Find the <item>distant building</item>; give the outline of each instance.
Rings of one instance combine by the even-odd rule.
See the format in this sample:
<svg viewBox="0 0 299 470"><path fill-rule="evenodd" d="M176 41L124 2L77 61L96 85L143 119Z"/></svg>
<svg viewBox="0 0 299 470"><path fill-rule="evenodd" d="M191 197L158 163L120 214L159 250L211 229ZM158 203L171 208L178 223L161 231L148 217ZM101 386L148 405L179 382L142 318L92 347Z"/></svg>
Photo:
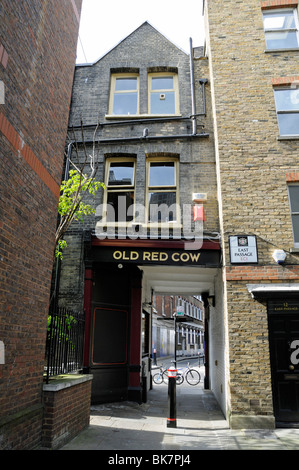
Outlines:
<svg viewBox="0 0 299 470"><path fill-rule="evenodd" d="M174 356L175 341L174 318L173 314L177 312L177 308L181 307L180 311L184 314L185 322L176 324L177 330L176 353L177 357L190 356L200 357L199 355L203 356L204 352L204 306L202 301L195 296L181 297L183 296L159 295L153 295L153 302L152 335L152 350L156 352L156 357L162 358L166 356Z"/></svg>

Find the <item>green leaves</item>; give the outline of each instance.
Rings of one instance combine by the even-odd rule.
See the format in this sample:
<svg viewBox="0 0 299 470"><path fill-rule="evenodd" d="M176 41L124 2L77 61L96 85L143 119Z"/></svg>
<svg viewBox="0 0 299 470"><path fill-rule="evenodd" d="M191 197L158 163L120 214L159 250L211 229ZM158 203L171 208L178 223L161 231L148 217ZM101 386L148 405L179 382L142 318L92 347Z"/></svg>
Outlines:
<svg viewBox="0 0 299 470"><path fill-rule="evenodd" d="M78 170L70 170L68 180L62 181L61 188L61 194L59 199L58 210L60 217L60 221L56 232L55 249L55 256L62 259L62 251L67 245L63 238L64 234L67 230L73 220L83 222L85 216L95 214L95 208L91 205L83 201L83 196L89 194L93 196L101 188L105 188L104 183L94 180L94 172L92 177L89 177Z"/></svg>

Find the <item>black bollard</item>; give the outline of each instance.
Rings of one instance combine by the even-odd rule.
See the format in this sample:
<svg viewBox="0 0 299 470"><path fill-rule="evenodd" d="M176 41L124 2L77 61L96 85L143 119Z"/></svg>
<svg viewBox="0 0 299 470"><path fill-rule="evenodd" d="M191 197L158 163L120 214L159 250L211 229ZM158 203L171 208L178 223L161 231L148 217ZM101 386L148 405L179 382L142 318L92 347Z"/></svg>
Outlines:
<svg viewBox="0 0 299 470"><path fill-rule="evenodd" d="M168 406L169 404L167 423L167 427L170 427L175 428L176 426L176 376L177 370L173 367L171 367L168 371Z"/></svg>

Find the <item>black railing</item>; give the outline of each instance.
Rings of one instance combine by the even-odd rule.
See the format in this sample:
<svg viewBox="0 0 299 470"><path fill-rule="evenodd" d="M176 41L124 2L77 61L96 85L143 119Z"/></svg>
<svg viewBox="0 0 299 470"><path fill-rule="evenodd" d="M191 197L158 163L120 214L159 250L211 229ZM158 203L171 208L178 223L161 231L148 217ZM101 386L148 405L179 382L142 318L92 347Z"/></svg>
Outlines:
<svg viewBox="0 0 299 470"><path fill-rule="evenodd" d="M80 371L83 365L84 331L85 321L84 314L71 311L64 308L55 307L50 310L48 318L48 325L46 347L45 369L46 383L48 383L50 376L55 376L71 372Z"/></svg>

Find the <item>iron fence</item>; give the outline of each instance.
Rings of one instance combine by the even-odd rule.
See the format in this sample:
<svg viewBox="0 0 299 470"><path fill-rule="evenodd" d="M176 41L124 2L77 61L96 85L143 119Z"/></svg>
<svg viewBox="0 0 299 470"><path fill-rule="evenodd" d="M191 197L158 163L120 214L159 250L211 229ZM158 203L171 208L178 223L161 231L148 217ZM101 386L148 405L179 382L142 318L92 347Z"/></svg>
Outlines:
<svg viewBox="0 0 299 470"><path fill-rule="evenodd" d="M64 308L55 307L50 310L48 318L48 325L46 347L46 355L45 368L46 384L49 380L49 377L76 371L82 369L83 363L84 333L85 319L84 314L75 312Z"/></svg>

